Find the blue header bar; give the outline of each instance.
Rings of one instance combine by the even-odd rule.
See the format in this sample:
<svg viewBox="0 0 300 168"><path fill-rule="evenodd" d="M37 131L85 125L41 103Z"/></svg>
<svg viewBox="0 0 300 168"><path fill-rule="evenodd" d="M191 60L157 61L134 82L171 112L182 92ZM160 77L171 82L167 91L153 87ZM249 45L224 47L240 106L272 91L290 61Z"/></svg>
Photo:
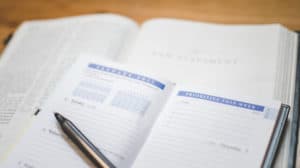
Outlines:
<svg viewBox="0 0 300 168"><path fill-rule="evenodd" d="M264 110L264 106L253 104L249 103L226 98L209 95L200 93L185 91L180 91L176 94L179 96L182 96L187 97L196 98L213 102L218 103L234 106L241 108L263 112Z"/></svg>
<svg viewBox="0 0 300 168"><path fill-rule="evenodd" d="M95 69L106 72L118 75L141 81L149 84L159 88L159 89L163 90L165 88L165 84L162 83L154 79L144 76L133 73L126 71L114 68L101 65L92 63L89 63L88 67L94 69Z"/></svg>

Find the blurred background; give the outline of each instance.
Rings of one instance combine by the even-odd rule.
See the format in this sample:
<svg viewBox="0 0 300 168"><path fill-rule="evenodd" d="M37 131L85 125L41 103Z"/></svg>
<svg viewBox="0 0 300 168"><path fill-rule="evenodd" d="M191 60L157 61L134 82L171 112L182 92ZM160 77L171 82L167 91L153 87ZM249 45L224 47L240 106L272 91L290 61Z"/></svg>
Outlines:
<svg viewBox="0 0 300 168"><path fill-rule="evenodd" d="M24 20L52 18L90 13L103 13L107 12L112 13L118 13L129 17L141 23L145 20L155 17L169 17L211 22L222 23L280 23L294 30L300 30L300 0L0 0L0 40L4 41L16 28ZM5 46L2 43L0 47L1 52Z"/></svg>

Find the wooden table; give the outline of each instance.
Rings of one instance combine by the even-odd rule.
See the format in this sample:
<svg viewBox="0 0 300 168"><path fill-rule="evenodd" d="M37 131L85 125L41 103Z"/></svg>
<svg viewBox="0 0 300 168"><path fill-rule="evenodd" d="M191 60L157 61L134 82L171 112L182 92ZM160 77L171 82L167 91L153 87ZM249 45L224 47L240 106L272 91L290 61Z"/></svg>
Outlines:
<svg viewBox="0 0 300 168"><path fill-rule="evenodd" d="M0 40L3 41L9 34L13 32L20 23L25 20L51 18L90 13L97 13L108 12L117 13L128 16L139 22L155 17L174 17L179 18L221 23L280 23L294 30L300 30L300 0L148 0L150 1L142 0L0 0ZM0 51L2 51L4 46L1 43L0 47Z"/></svg>

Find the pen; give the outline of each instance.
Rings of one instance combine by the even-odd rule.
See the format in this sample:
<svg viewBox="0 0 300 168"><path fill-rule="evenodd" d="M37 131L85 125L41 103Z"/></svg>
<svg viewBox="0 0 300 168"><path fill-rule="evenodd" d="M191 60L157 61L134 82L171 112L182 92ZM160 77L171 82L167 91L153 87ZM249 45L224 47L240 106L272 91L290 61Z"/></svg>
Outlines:
<svg viewBox="0 0 300 168"><path fill-rule="evenodd" d="M90 142L86 136L69 120L60 114L58 113L54 113L55 116L65 134L70 138L73 143L77 145L77 146L93 163L99 168L115 168L115 166L101 153L95 145L93 145L91 141Z"/></svg>

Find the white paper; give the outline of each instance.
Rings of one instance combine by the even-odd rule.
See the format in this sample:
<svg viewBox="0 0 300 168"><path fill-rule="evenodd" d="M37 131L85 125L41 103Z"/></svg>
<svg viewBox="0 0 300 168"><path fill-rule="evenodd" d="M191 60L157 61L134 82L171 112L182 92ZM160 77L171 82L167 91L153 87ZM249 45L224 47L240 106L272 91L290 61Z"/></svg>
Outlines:
<svg viewBox="0 0 300 168"><path fill-rule="evenodd" d="M179 87L174 93L167 106L155 124L147 140L134 163L133 168L171 167L176 168L186 167L193 168L205 167L208 168L225 167L238 168L242 167L251 168L260 168L273 130L281 102L260 102L260 104L249 102L234 98L230 98L213 94L205 90L195 90L195 88Z"/></svg>
<svg viewBox="0 0 300 168"><path fill-rule="evenodd" d="M201 23L186 21L178 21L170 19L154 19L156 20L146 22L142 27L136 42L133 53L128 59L129 64L139 65L146 70L163 76L173 81L188 84L197 84L203 86L207 86L221 90L226 90L229 94L233 92L252 97L260 97L272 99L277 96L281 86L275 86L277 75L281 69L276 69L278 62L278 49L280 38L279 33L280 25L267 25L249 26L237 25L231 26Z"/></svg>

